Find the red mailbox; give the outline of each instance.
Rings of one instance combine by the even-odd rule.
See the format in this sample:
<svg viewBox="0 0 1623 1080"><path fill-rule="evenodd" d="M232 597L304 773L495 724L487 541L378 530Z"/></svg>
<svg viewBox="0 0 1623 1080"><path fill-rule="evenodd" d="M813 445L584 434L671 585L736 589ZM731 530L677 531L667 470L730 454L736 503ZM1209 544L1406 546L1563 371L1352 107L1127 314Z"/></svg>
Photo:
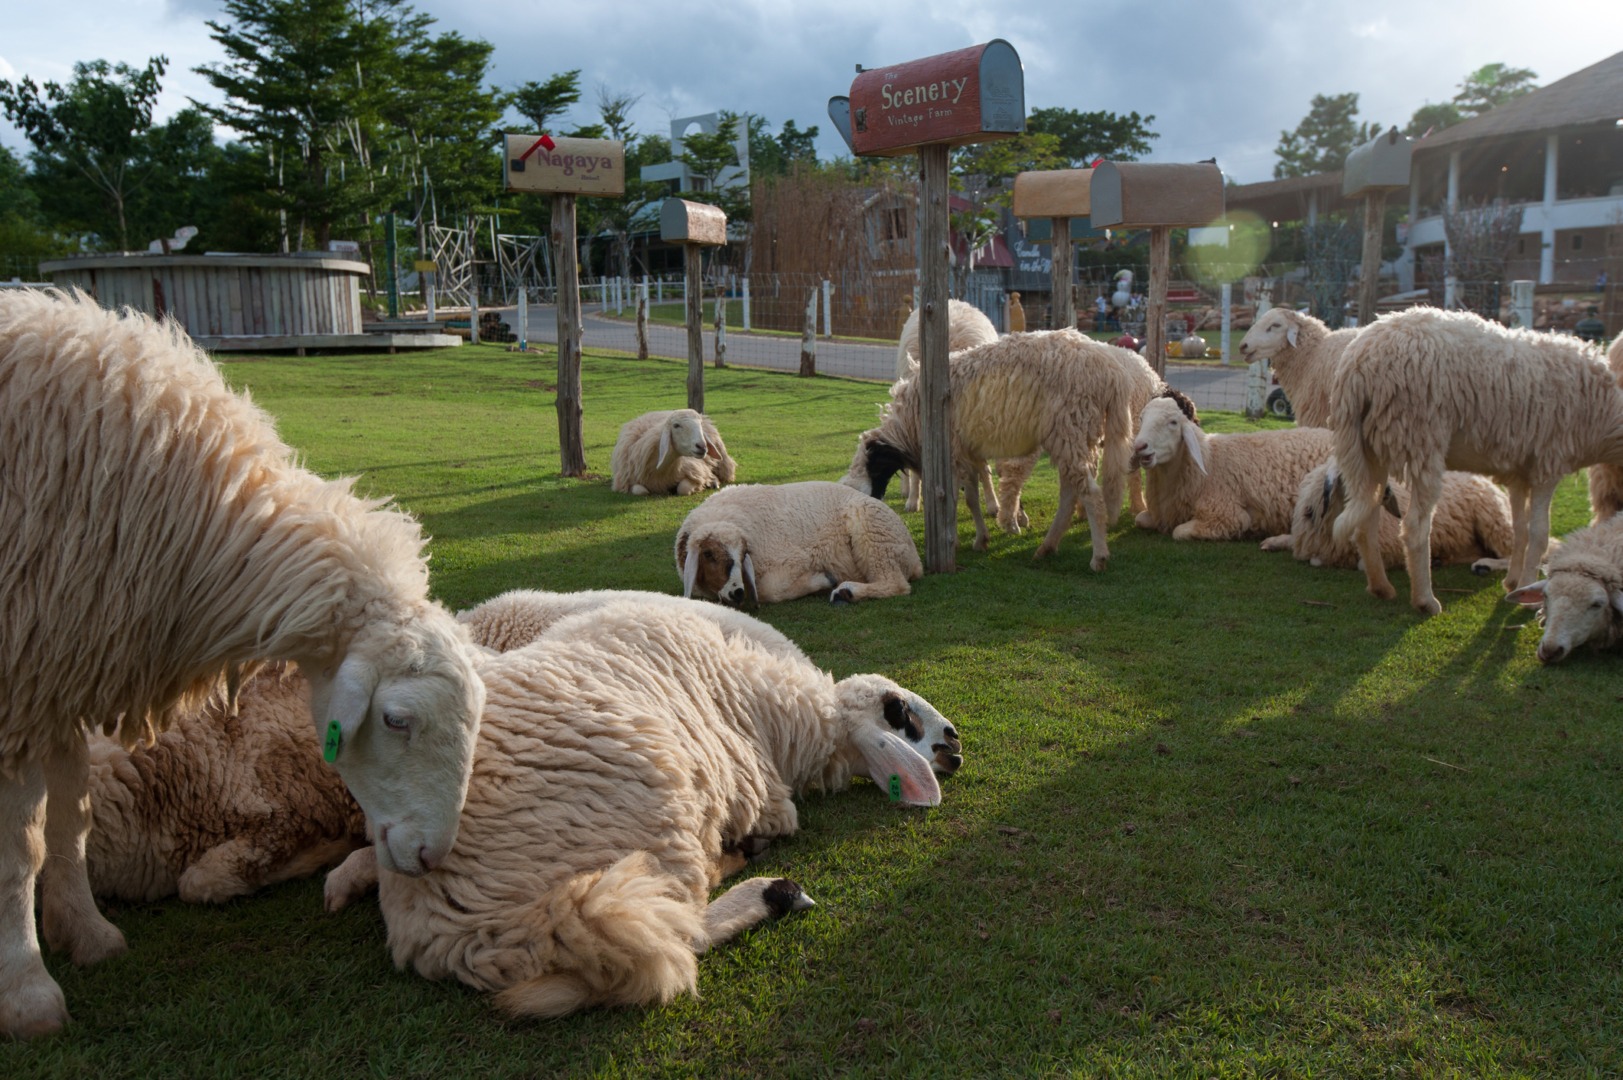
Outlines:
<svg viewBox="0 0 1623 1080"><path fill-rule="evenodd" d="M988 43L892 66L869 69L857 75L843 110L837 97L830 104L830 114L857 156L891 156L910 152L923 145L976 143L1013 135L1025 130L1023 71L1017 52L1009 42L996 38Z"/></svg>

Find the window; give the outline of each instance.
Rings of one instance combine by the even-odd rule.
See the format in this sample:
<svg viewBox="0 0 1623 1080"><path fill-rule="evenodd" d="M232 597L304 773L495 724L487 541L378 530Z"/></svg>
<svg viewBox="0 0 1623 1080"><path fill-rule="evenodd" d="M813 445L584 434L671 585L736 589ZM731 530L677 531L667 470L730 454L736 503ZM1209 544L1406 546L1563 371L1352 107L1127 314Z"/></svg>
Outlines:
<svg viewBox="0 0 1623 1080"><path fill-rule="evenodd" d="M1583 234L1576 234L1571 237L1571 250L1576 251L1581 250L1583 246Z"/></svg>

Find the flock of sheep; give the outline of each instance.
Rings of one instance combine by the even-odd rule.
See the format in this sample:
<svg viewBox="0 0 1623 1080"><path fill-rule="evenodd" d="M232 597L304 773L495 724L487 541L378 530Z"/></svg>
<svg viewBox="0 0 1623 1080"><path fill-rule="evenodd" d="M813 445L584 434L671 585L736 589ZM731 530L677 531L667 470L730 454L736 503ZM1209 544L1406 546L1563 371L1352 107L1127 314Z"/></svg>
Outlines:
<svg viewBox="0 0 1623 1080"><path fill-rule="evenodd" d="M909 530L881 499L890 477L918 471L918 384L900 344L899 377L879 427L863 434L844 482L732 486L737 469L713 423L687 409L627 423L612 455L615 491L684 495L720 487L687 515L674 544L684 594L511 592L455 616L429 598L421 529L408 515L301 469L266 417L174 326L104 311L86 296L18 291L0 297L0 1033L26 1038L60 1028L68 1008L41 960L33 911L47 945L89 965L126 948L93 897L220 901L330 866L325 903L336 910L376 888L395 963L486 990L512 1015L558 1016L589 1005L658 1003L695 988L697 956L747 927L813 902L789 879L749 877L711 901L710 892L798 825L794 796L868 777L900 805L934 805L963 756L957 729L924 699L878 674L833 680L778 631L732 607L825 592L837 603L906 593L922 571ZM1244 339L1247 355L1270 357L1307 428L1213 436L1138 355L1066 330L998 336L971 307L953 304L953 467L986 545L982 496L1005 530L1024 527L1019 492L1041 451L1060 473L1060 507L1037 554L1054 552L1079 509L1089 523L1096 572L1110 559L1105 534L1129 489L1137 524L1189 540L1251 537L1324 565L1363 566L1373 594L1392 596L1385 568L1406 561L1415 607L1434 613L1430 561L1501 559L1512 599L1546 609L1540 660L1557 661L1585 641L1613 642L1623 616L1623 518L1611 518L1623 473L1593 469L1596 524L1565 539L1539 581L1554 482L1583 465L1623 466L1623 344L1609 358L1572 340L1505 331L1471 316L1418 309L1333 335L1309 316L1272 311Z"/></svg>

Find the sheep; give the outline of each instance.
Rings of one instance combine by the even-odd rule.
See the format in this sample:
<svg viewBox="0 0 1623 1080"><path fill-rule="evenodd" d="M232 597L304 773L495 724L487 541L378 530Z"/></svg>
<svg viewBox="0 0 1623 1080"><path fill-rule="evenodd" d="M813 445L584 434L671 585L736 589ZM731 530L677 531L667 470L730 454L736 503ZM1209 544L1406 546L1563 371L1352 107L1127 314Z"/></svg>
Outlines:
<svg viewBox="0 0 1623 1080"><path fill-rule="evenodd" d="M1596 464L1589 469L1588 484L1593 525L1603 521L1623 510L1623 467L1605 464ZM1607 355L1607 364L1618 384L1623 386L1623 334L1612 343Z"/></svg>
<svg viewBox="0 0 1623 1080"><path fill-rule="evenodd" d="M0 1033L27 1038L57 1030L68 1018L64 998L42 963L33 923L34 882L44 866L43 937L82 966L124 951L124 938L95 908L84 859L88 821L86 725L96 724L128 746L150 738L261 660L294 660L309 680L316 730L324 731L338 770L383 839L382 861L407 873L425 873L451 848L466 787L483 690L473 667L474 649L448 611L429 600L423 532L409 515L351 493L352 480L325 481L300 467L264 412L227 388L218 371L176 325L104 311L82 293L0 292L0 790Z"/></svg>
<svg viewBox="0 0 1623 1080"><path fill-rule="evenodd" d="M1171 389L1145 406L1134 446L1134 461L1146 468L1146 510L1135 518L1137 526L1169 533L1177 540L1219 540L1270 537L1290 530L1293 507L1302 476L1330 456L1331 433L1322 429L1304 428L1211 436L1200 428L1195 406L1183 395Z"/></svg>
<svg viewBox="0 0 1623 1080"><path fill-rule="evenodd" d="M1605 648L1623 640L1623 516L1615 516L1568 534L1559 548L1549 554L1548 577L1508 592L1506 600L1531 607L1542 607L1544 631L1537 649L1537 659L1544 664L1558 663L1587 642Z"/></svg>
<svg viewBox="0 0 1623 1080"><path fill-rule="evenodd" d="M688 409L648 412L623 424L611 455L611 486L614 491L638 495L659 494L687 495L733 482L737 468L709 417Z"/></svg>
<svg viewBox="0 0 1623 1080"><path fill-rule="evenodd" d="M1055 462L1061 481L1059 510L1035 556L1039 558L1056 551L1079 499L1085 510L1093 542L1091 569L1102 572L1109 560L1105 511L1110 486L1124 481L1130 454L1130 382L1121 365L1105 347L1072 329L1014 334L958 355L950 367L950 394L953 405L952 454L959 486L990 458L1021 457L1044 449ZM863 435L844 483L881 498L890 477L902 467L918 467L921 451L919 381L902 379L893 389L893 402L880 427ZM987 548L987 534L974 484L965 488L976 529L975 550ZM1103 492L1094 477L1095 461L1102 443ZM1117 485L1114 497L1119 507L1121 491Z"/></svg>
<svg viewBox="0 0 1623 1080"><path fill-rule="evenodd" d="M782 485L741 485L716 493L686 516L675 541L676 568L682 579L684 596L705 595L731 605L784 601L827 590L832 604L909 594L911 581L921 577L924 571L913 538L898 515L883 503L836 482L809 481Z"/></svg>
<svg viewBox="0 0 1623 1080"><path fill-rule="evenodd" d="M1595 348L1571 338L1503 328L1471 313L1417 308L1383 317L1358 332L1344 354L1331 387L1335 449L1349 503L1334 527L1338 542L1358 536L1369 593L1386 600L1396 595L1379 554L1377 504L1384 480L1392 471L1404 476L1412 498L1402 527L1412 605L1426 615L1442 610L1432 590L1429 537L1445 468L1488 474L1509 488L1513 531L1506 590L1511 592L1535 580L1549 537L1549 506L1557 482L1571 471L1595 463L1623 464L1623 393Z"/></svg>
<svg viewBox="0 0 1623 1080"><path fill-rule="evenodd" d="M1477 572L1488 572L1510 551L1511 529L1509 501L1501 490L1484 477L1453 471L1445 473L1433 534L1433 562L1440 564L1471 562ZM1320 566L1358 569L1358 551L1351 545L1334 541L1333 524L1345 505L1345 491L1333 458L1304 474L1297 495L1289 533L1265 539L1260 545L1263 551L1291 550L1297 560ZM1382 502L1389 512L1381 516L1380 547L1388 568L1402 565L1403 552L1398 523L1409 498L1405 488L1390 482Z"/></svg>
<svg viewBox="0 0 1623 1080"><path fill-rule="evenodd" d="M1289 400L1297 426L1328 428L1330 423L1331 387L1335 371L1347 346L1359 331L1355 328L1331 331L1325 323L1311 315L1276 306L1264 313L1252 326L1240 343L1240 352L1247 361L1269 360L1273 371Z"/></svg>
<svg viewBox="0 0 1623 1080"><path fill-rule="evenodd" d="M868 776L904 806L934 806L942 798L938 779L960 768L962 747L955 728L921 697L878 675L854 675L838 682L809 663L769 652L747 635L731 635L690 608L629 601L566 617L530 646L482 661L487 704L458 843L438 871L421 878L374 872L363 850L328 878L327 906L341 909L375 879L393 961L431 979L450 977L495 996L496 1006L513 1017L558 1017L589 1006L655 1004L696 990L697 956L772 915L812 905L799 886L785 878L750 877L707 904L707 894L772 839L798 831L794 794L845 789L853 775Z"/></svg>

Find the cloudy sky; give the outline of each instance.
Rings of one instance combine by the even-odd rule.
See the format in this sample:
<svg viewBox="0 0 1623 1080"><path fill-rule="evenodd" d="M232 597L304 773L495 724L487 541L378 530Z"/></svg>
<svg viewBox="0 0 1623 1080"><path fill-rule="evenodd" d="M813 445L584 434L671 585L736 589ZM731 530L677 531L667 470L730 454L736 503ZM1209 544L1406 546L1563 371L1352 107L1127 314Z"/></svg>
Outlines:
<svg viewBox="0 0 1623 1080"><path fill-rule="evenodd" d="M1237 0L1086 3L1071 0L719 0L707 5L606 0L417 0L416 7L438 18L439 26L495 43L493 81L505 87L579 67L588 104L598 86L642 96L633 115L641 132L666 131L672 118L725 108L820 127L819 151L828 158L845 150L824 112L828 96L847 92L856 63L875 67L1002 37L1013 43L1025 64L1027 105L1155 114L1152 161L1191 161L1213 157L1239 183L1270 178L1280 131L1297 125L1315 93L1359 92L1361 119L1402 125L1419 104L1448 100L1469 71L1494 60L1536 71L1543 85L1623 49L1623 1L1577 0L1540 8L1523 0L1321 0L1299 4ZM72 4L9 4L0 39L0 79L67 80L74 61L101 58L140 65L153 54L171 58L159 118L214 93L191 68L222 59L204 20L222 18L217 0L73 0ZM23 150L25 141L0 118L0 143ZM582 107L570 119L581 123L595 118Z"/></svg>

